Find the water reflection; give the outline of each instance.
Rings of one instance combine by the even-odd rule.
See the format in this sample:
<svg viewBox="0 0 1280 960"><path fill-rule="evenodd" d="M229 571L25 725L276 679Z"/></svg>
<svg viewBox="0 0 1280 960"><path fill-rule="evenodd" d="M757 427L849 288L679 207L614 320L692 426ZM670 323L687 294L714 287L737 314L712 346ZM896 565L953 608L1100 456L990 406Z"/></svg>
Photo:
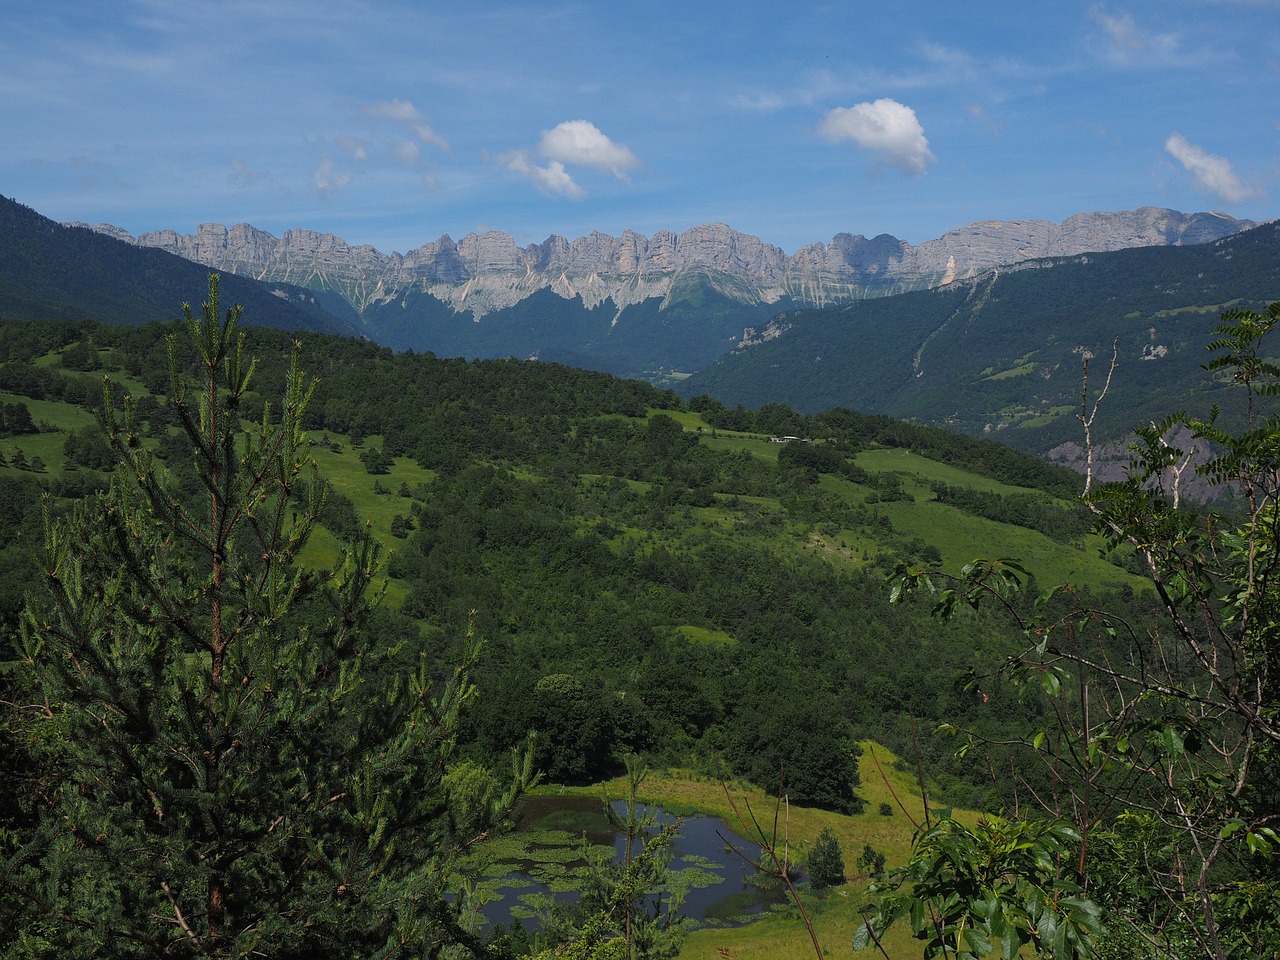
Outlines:
<svg viewBox="0 0 1280 960"><path fill-rule="evenodd" d="M563 904L575 902L576 892L564 888L572 872L586 865L580 853L582 837L595 847L613 846L616 857L623 857L626 838L611 827L596 798L538 796L526 799L518 812L518 832L554 838L526 843L522 856L505 858L490 869L503 875L492 888L501 897L484 905L483 914L490 923L510 924L513 918L529 919L531 895L548 896ZM682 879L690 883L680 912L699 925L728 926L747 924L772 906L786 901L781 888L762 888L753 867L746 861L758 859L760 847L733 834L723 820L706 816L686 816L673 846L672 871L685 871ZM675 817L656 809L658 827L674 821ZM625 818L625 803L615 800L612 808ZM724 838L729 838L742 857L729 849Z"/></svg>

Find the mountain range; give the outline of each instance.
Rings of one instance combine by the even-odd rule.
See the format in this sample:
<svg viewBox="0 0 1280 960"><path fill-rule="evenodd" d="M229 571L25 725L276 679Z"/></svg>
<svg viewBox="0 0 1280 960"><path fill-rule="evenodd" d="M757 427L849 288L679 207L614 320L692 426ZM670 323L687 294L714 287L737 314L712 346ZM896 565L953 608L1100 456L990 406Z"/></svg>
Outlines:
<svg viewBox="0 0 1280 960"><path fill-rule="evenodd" d="M177 305L200 295L210 267L222 270L224 299L244 304L247 322L283 328L335 332L445 356L534 357L617 374L659 369L687 371L666 381L688 397L704 394L730 405L786 404L804 412L845 407L986 436L1070 463L1077 454L1081 360L1092 354L1096 380L1115 347L1118 365L1106 420L1094 429L1098 440L1121 440L1132 426L1195 402L1197 410L1218 399L1225 385L1204 376L1205 344L1221 310L1280 299L1280 223L1253 226L1214 214L1186 215L1149 209L1123 214L1083 214L1053 229L991 221L914 248L883 237L865 244L895 244L904 255L883 260L906 285L905 261L967 246L962 269L1050 244L1116 245L1122 237L1148 246L1017 261L928 289L874 297L871 283L860 288L864 298L826 306L798 307L799 287L775 301L735 299L730 275L707 264L785 262L796 278L798 259L724 227L701 228L659 243L669 254L658 258L653 241L628 234L636 262L670 267L647 275L667 292L625 306L563 295L525 266L525 299L477 316L410 284L392 298L390 278L364 277L384 292L359 310L335 286L339 277L354 278L356 261L383 262L372 248L351 248L332 236L291 232L280 241L252 228L201 228L191 245L172 234L173 245L211 261L203 265L110 230L60 225L11 200L0 198L0 316L134 323L175 318ZM488 234L488 249L506 251L506 268L474 236L449 247L475 290L494 288L504 276L512 283L511 257L534 254ZM589 248L616 266L621 242L597 234L568 246L586 271ZM739 298L750 292L753 274L744 267L737 277ZM235 274L230 265L246 271L250 249L258 249L256 275ZM1190 243L1215 230L1231 234L1209 243Z"/></svg>
<svg viewBox="0 0 1280 960"><path fill-rule="evenodd" d="M178 318L181 303L198 299L208 288L208 267L153 249L138 249L98 233L64 226L13 200L0 196L0 316L13 319L95 320L110 324L134 324ZM302 287L282 282L263 284L249 278L230 275L222 277L221 288L225 302L243 305L246 324L354 335L361 333L352 316L335 316L320 302L323 298Z"/></svg>
<svg viewBox="0 0 1280 960"><path fill-rule="evenodd" d="M1223 311L1234 308L1257 309L1280 298L1280 222L1272 222L1204 245L1146 248L1027 261L934 289L822 309L783 311L741 341L731 352L677 385L686 397L706 394L725 404L756 407L773 402L812 412L843 406L985 436L1072 464L1079 454L1082 377L1088 359L1091 404L1115 367L1102 417L1094 427L1094 438L1120 440L1135 425L1156 421L1181 408L1202 416L1220 402L1224 423L1240 426L1240 393L1227 378L1206 373L1207 345Z"/></svg>
<svg viewBox="0 0 1280 960"><path fill-rule="evenodd" d="M332 234L290 229L280 238L247 224L202 224L192 235L164 229L135 236L105 223L89 229L142 248L163 250L222 272L309 289L327 310L356 325L365 336L390 346L461 356L536 356L631 376L698 370L738 344L746 328L758 325L780 310L824 306L930 288L977 276L992 268L1037 258L1143 247L1205 243L1257 225L1218 213L1191 213L1148 207L1132 211L1078 214L1058 224L1043 220L985 221L962 227L915 246L886 234L871 238L842 232L828 243L812 243L789 255L777 247L721 224L703 224L677 234L662 230L650 238L626 229L620 238L597 232L570 241L557 235L522 248L506 233L469 234L456 243L447 234L408 253L385 254L367 245L352 245Z"/></svg>

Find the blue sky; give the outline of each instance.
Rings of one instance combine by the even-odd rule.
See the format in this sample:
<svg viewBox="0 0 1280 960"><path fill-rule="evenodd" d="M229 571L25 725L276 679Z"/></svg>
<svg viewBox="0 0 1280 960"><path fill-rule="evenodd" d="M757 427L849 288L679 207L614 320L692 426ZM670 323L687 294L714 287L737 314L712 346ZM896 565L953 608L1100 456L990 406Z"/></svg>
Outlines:
<svg viewBox="0 0 1280 960"><path fill-rule="evenodd" d="M1280 192L1280 0L1110 0L1095 2L737 2L529 3L290 0L0 0L0 192L56 219L114 223L135 234L167 227L190 233L200 222L250 223L274 233L306 227L401 253L445 234L500 228L523 243L631 228L645 234L721 221L787 250L840 233L891 234L916 244L978 219L1063 219L1077 212L1156 205L1272 220Z"/></svg>

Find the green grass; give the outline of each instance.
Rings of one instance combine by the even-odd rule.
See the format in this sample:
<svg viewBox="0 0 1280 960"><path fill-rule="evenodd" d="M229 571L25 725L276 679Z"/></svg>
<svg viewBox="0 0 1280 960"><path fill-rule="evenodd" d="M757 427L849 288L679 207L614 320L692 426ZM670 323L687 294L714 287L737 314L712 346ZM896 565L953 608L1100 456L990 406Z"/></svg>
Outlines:
<svg viewBox="0 0 1280 960"><path fill-rule="evenodd" d="M34 476L60 476L65 468L66 460L63 450L66 434L97 423L95 416L78 405L57 401L27 398L21 395L0 392L0 402L10 403L19 402L25 403L35 424L42 428L53 427L50 431L0 439L0 451L4 454L7 465L0 470L16 474L24 472L11 465L14 453L20 449L28 462L37 456L44 462L45 471Z"/></svg>
<svg viewBox="0 0 1280 960"><path fill-rule="evenodd" d="M692 411L683 411L661 410L650 408L647 414L651 417L657 414L663 414L671 417L679 423L687 431L696 432L700 427L704 433L709 434L714 428L703 417L700 413Z"/></svg>
<svg viewBox="0 0 1280 960"><path fill-rule="evenodd" d="M1050 407L1038 415L1032 416L1018 423L1016 429L1028 429L1043 426L1073 412L1078 408L1068 405L1060 405Z"/></svg>
<svg viewBox="0 0 1280 960"><path fill-rule="evenodd" d="M38 425L47 424L62 431L77 430L97 423L96 416L78 405L60 401L28 398L22 395L0 392L0 402L10 403L17 402L24 403L30 412L33 422Z"/></svg>
<svg viewBox="0 0 1280 960"><path fill-rule="evenodd" d="M754 787L736 782L727 783L685 770L654 771L644 782L639 797L676 815L698 813L719 817L740 833L751 833L750 827L742 827L733 807L749 822L752 815L770 832L777 812L780 845L787 844L791 859L803 861L809 846L825 826L838 835L850 882L823 895L802 894L826 955L852 957L850 942L859 919L856 909L870 878L854 876L856 859L867 843L886 855L887 868L902 865L909 858L914 825L923 821L924 805L914 778L897 769L897 758L883 747L865 741L859 764L861 784L857 792L867 801L864 814L846 816L817 809L777 804L775 798ZM814 950L807 932L795 911L782 911L743 927L692 931L679 954L681 960L814 960ZM884 944L891 960L913 960L920 957L921 945L911 937L908 925L902 924L888 935ZM611 796L621 796L626 784L620 779L588 787L564 788L564 793L598 797L602 788ZM955 811L956 818L971 824L980 815L974 811ZM893 811L889 817L879 814L880 803L888 803Z"/></svg>
<svg viewBox="0 0 1280 960"><path fill-rule="evenodd" d="M861 451L855 458L855 464L870 473L897 472L914 476L925 482L940 481L952 486L1005 495L1021 493L1040 493L1033 489L1008 484L928 459L901 448L888 448Z"/></svg>
<svg viewBox="0 0 1280 960"><path fill-rule="evenodd" d="M695 643L709 644L717 646L732 645L736 642L732 636L724 631L709 629L691 625L681 625L676 628L676 632L680 634L686 639Z"/></svg>
<svg viewBox="0 0 1280 960"><path fill-rule="evenodd" d="M751 434L719 430L716 436L703 435L701 442L713 450L730 451L745 451L756 458L770 462L776 462L782 445L770 442L769 439L757 434Z"/></svg>
<svg viewBox="0 0 1280 960"><path fill-rule="evenodd" d="M1027 362L984 378L986 380L995 381L1014 378L1027 375L1034 371L1038 365L1034 362Z"/></svg>
<svg viewBox="0 0 1280 960"><path fill-rule="evenodd" d="M1135 589L1150 586L1147 582L1120 569L1097 554L1102 542L1091 537L1081 549L1061 544L1036 531L971 516L946 504L916 501L879 504L876 508L889 518L897 529L914 534L937 547L943 557L943 569L956 573L966 563L978 556L989 558L1015 558L1045 586L1060 583L1089 584L1096 587L1107 585L1117 588L1127 584Z"/></svg>
<svg viewBox="0 0 1280 960"><path fill-rule="evenodd" d="M409 516L411 500L398 494L402 484L412 489L433 479L435 474L408 458L396 457L387 475L369 475L358 455L371 447L381 449L384 439L377 435L366 437L360 449L352 447L348 436L327 432L309 437L313 442L312 455L321 476L331 484L333 489L351 499L358 515L369 524L377 539L392 553L399 541L391 535L391 522L396 515ZM336 538L322 529L318 529L300 559L305 563L320 567L330 566L337 558L340 546ZM407 597L407 586L389 579L385 583L388 602L398 606ZM336 452L325 442L325 438L341 446L341 452ZM379 578L374 587L382 587L385 581Z"/></svg>
<svg viewBox="0 0 1280 960"><path fill-rule="evenodd" d="M395 458L388 474L377 476L369 474L358 458L360 453L372 447L381 449L384 439L380 436L367 436L361 448L353 448L346 436L328 433L328 437L342 446L342 453L336 452L313 436L312 455L322 475L340 492L352 500L360 517L371 523L375 533L386 543L394 543L391 533L391 522L394 515L409 515L409 499L398 495L401 485L406 484L411 489L434 478L434 472L421 467L413 460L403 457Z"/></svg>
<svg viewBox="0 0 1280 960"><path fill-rule="evenodd" d="M1157 311L1151 315L1156 318L1162 318L1190 314L1200 315L1209 314L1220 314L1243 302L1239 297L1222 304L1210 305L1191 305Z"/></svg>

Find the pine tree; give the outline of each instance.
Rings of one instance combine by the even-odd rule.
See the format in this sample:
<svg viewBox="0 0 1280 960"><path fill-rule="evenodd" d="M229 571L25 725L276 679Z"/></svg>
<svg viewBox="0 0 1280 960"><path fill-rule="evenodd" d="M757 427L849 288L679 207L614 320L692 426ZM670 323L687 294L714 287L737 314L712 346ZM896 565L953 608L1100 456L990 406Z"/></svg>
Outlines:
<svg viewBox="0 0 1280 960"><path fill-rule="evenodd" d="M462 811L447 776L459 713L474 693L466 677L478 647L469 634L453 673L433 691L425 658L381 648L367 637L379 550L367 536L351 545L334 571L307 571L297 561L325 498L300 425L313 391L293 361L277 419L268 408L259 424L245 429L238 415L255 371L244 359L238 307L220 319L216 275L199 319L184 305L199 381L191 388L170 338L171 399L192 451L197 496L183 495L177 479L140 441L129 401L120 416L107 390L102 421L122 463L109 492L81 505L71 520L46 525L46 599L26 611L22 653L41 710L31 738L50 747L41 866L28 854L15 881L26 882L35 909L62 922L53 930L60 955L274 957L435 955L447 944L483 949L459 923L459 904L448 894L458 854L495 825L530 778L528 762L517 765L511 788L481 790Z"/></svg>
<svg viewBox="0 0 1280 960"><path fill-rule="evenodd" d="M843 884L845 867L842 850L838 839L830 827L824 827L815 840L808 857L808 867L812 886L817 889Z"/></svg>

